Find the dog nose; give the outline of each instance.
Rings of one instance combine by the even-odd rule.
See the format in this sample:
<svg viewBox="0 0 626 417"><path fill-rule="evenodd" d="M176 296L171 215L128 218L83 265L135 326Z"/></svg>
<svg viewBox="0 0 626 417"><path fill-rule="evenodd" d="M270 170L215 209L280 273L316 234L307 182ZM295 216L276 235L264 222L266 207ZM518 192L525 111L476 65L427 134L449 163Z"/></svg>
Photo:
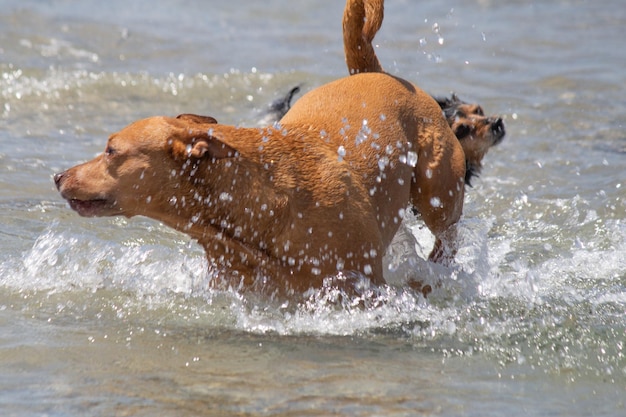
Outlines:
<svg viewBox="0 0 626 417"><path fill-rule="evenodd" d="M493 136L494 139L492 147L500 143L503 139L505 135L505 130L504 123L501 117L492 122L491 129Z"/></svg>
<svg viewBox="0 0 626 417"><path fill-rule="evenodd" d="M491 128L494 133L497 133L504 134L504 124L502 118L497 118L492 124Z"/></svg>
<svg viewBox="0 0 626 417"><path fill-rule="evenodd" d="M58 173L54 175L54 181L57 188L58 189L60 189L61 184L64 177L65 176L65 172L61 172L63 173Z"/></svg>

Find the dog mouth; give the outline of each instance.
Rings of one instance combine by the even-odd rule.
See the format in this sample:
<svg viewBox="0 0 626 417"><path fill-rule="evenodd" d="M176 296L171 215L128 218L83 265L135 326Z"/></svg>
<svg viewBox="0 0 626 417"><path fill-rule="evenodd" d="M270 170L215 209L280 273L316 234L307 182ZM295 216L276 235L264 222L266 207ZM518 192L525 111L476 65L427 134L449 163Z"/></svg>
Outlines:
<svg viewBox="0 0 626 417"><path fill-rule="evenodd" d="M109 200L103 199L82 200L76 199L69 199L68 202L71 208L78 213L81 217L99 217L103 216L110 215L113 209L113 204Z"/></svg>

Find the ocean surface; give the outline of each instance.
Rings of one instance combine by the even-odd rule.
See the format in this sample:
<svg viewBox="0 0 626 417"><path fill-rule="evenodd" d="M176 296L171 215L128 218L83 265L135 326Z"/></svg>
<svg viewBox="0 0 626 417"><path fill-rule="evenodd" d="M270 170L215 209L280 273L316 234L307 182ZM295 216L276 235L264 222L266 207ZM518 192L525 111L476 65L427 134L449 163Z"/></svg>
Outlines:
<svg viewBox="0 0 626 417"><path fill-rule="evenodd" d="M504 118L508 133L502 143L487 154L482 175L467 192L457 264L446 269L423 261L433 239L417 218L407 217L400 236L388 254L388 285L361 299L322 289L292 302L212 289L203 250L187 237L146 218L81 218L68 207L54 188L52 175L102 152L108 136L133 121L150 115L207 114L227 124L256 125L269 103L299 84L304 92L346 74L341 37L342 1L205 1L197 0L131 1L3 0L0 4L0 416L625 416L626 410L626 9L622 0L467 0L387 1L384 25L374 42L386 71L410 80L436 96L453 93ZM419 274L436 288L427 298L394 283L406 271ZM418 245L407 245L406 233L414 234Z"/></svg>

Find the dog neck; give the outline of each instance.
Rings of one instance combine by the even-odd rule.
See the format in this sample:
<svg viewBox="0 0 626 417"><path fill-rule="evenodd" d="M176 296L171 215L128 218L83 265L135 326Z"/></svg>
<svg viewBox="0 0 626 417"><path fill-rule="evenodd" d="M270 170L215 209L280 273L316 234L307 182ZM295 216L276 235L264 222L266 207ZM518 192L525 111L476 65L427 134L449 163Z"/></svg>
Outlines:
<svg viewBox="0 0 626 417"><path fill-rule="evenodd" d="M177 173L178 188L186 193L161 203L170 205L167 210L160 208L147 216L157 218L172 227L191 236L203 246L212 259L232 267L242 263L252 268L278 251L275 237L288 222L289 199L287 190L292 181L278 168L278 156L268 145L273 136L280 137L281 133L275 129L246 129L216 124L212 126L210 134L236 151L231 157L215 159L209 156L203 159L183 164L183 169Z"/></svg>

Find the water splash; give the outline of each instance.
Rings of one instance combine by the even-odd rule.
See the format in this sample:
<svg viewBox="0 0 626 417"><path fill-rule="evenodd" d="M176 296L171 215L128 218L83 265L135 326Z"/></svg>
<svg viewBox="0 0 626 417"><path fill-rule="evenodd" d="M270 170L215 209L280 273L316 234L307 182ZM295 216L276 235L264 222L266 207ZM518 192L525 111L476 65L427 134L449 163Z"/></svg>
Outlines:
<svg viewBox="0 0 626 417"><path fill-rule="evenodd" d="M147 294L176 293L190 295L206 287L207 273L206 261L202 258L185 255L182 250L172 253L172 247L149 244L143 242L129 241L124 244L115 244L91 234L77 234L61 229L56 221L37 239L31 250L25 253L17 265L13 262L6 262L0 266L0 285L22 291L43 291L49 293L61 293L82 290L93 292L103 289L115 289L133 292L140 298Z"/></svg>
<svg viewBox="0 0 626 417"><path fill-rule="evenodd" d="M390 284L350 295L333 288L311 291L304 298L289 300L210 289L211 275L201 249L171 231L154 238L146 237L155 232L143 225L133 228L121 220L94 228L68 228L57 222L47 227L20 259L10 259L0 264L0 284L4 289L28 298L34 310L40 311L42 305L50 303L55 317L114 314L113 319L162 320L212 327L220 327L254 333L274 333L284 335L370 335L391 332L416 344L458 355L482 354L495 358L502 364L528 364L555 371L574 368L581 372L626 377L626 325L623 307L626 303L626 259L626 225L620 220L601 220L583 199L572 199L568 203L552 202L557 210L550 219L539 220L535 226L549 232L554 222L579 229L579 242L543 241L538 249L555 253L545 258L518 249L520 244L536 247L531 241L540 237L527 232L521 241L515 231L504 229L495 216L468 216L461 223L458 265L451 268L435 265L424 260L432 244L432 236L408 210L402 212L405 222L386 256L385 277ZM434 288L427 298L406 286L406 281L419 279ZM527 199L511 210L512 217L532 209L534 201ZM471 212L476 206L470 199L466 209Z"/></svg>

